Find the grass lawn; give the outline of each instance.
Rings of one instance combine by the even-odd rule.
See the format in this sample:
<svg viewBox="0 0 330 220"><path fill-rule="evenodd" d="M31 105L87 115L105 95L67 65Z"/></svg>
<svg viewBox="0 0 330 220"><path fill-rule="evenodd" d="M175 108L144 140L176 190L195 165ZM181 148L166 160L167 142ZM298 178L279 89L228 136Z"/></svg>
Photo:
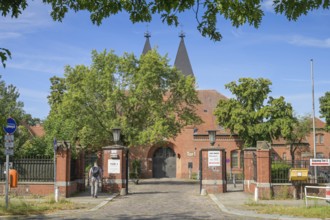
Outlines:
<svg viewBox="0 0 330 220"><path fill-rule="evenodd" d="M18 197L10 198L8 206L8 209L6 209L5 197L0 197L0 216L9 215L25 215L42 214L49 213L60 210L64 210L81 209L86 208L86 206L82 204L76 204L62 198L57 204L54 199L50 197L42 197L38 198L24 197Z"/></svg>
<svg viewBox="0 0 330 220"><path fill-rule="evenodd" d="M255 203L256 202L252 202L245 204L250 210L254 210L258 213L267 214L276 214L293 216L309 218L319 218L323 219L328 218L330 217L330 204L328 205L319 205L316 203L313 205L308 206L310 207L300 206L301 207L294 206L274 205Z"/></svg>

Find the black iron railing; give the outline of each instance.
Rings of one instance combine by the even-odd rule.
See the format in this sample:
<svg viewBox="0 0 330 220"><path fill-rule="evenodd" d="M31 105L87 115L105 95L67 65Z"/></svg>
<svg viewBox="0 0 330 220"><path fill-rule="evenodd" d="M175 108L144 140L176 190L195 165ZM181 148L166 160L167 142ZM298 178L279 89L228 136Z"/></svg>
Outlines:
<svg viewBox="0 0 330 220"><path fill-rule="evenodd" d="M308 178L307 182L310 183L314 183L316 182L314 172L314 167L309 165L311 164L309 160L294 160L296 161L288 160L274 160L272 161L271 170L271 177L272 183L290 183L289 178L289 173L291 168L304 168L308 169ZM317 172L317 183L330 183L330 167L326 166L327 167L318 167L316 168Z"/></svg>
<svg viewBox="0 0 330 220"><path fill-rule="evenodd" d="M17 170L19 178L19 182L50 182L54 181L54 162L53 158L49 157L38 157L36 158L22 158L16 159L16 158L11 160L12 166L12 168ZM5 162L1 160L0 165L0 181L5 181L5 173L4 175L5 167Z"/></svg>

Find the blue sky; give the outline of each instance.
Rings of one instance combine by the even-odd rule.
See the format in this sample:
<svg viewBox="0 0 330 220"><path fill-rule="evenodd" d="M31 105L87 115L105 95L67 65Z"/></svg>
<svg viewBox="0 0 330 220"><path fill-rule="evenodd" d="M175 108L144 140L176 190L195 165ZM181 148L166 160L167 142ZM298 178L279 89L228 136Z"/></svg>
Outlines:
<svg viewBox="0 0 330 220"><path fill-rule="evenodd" d="M232 27L229 21L219 18L218 28L223 36L223 41L215 42L201 36L196 28L197 24L191 11L180 15L183 27L170 27L162 23L157 15L148 27L151 34L151 47L157 47L160 54L168 56L173 65L180 41L179 34L182 29L186 35L185 42L199 89L214 89L228 97L232 95L225 88L225 84L243 77L266 78L272 81L271 96L275 97L284 96L287 102L291 103L296 113L302 115L312 113L312 98L311 67L310 59L314 59L315 100L316 116L319 116L319 104L318 99L330 90L330 11L319 10L302 17L296 22L289 22L281 15L276 15L265 3L263 7L266 12L259 30L247 25L239 28ZM47 100L50 90L50 78L55 75L63 76L65 65L75 66L80 64L91 65L91 51L114 50L116 54L122 55L125 51L140 56L145 42L144 34L147 29L147 24L143 23L132 24L125 13L119 14L106 19L100 27L92 24L87 13L83 12L67 14L62 23L53 21L50 16L50 7L34 0L18 19L0 17L0 46L10 49L12 53L12 59L8 61L6 69L0 68L0 74L7 85L12 84L16 86L20 93L20 100L24 102L24 109L34 117L45 119L49 111Z"/></svg>

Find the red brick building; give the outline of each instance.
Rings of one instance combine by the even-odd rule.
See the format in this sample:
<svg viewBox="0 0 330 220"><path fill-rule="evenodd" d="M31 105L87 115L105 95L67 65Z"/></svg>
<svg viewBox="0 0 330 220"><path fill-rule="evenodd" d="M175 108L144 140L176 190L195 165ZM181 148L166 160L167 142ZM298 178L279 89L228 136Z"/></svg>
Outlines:
<svg viewBox="0 0 330 220"><path fill-rule="evenodd" d="M330 133L325 131L325 123L319 119L315 117L315 140L316 158L330 158ZM313 132L311 127L311 132L306 138L302 146L298 147L295 153L295 160L307 160L314 157L314 145ZM272 144L273 154L273 158L280 158L284 160L291 160L292 158L290 152L290 146L283 140L274 140Z"/></svg>
<svg viewBox="0 0 330 220"><path fill-rule="evenodd" d="M219 100L227 98L215 90L198 90L198 96L201 102L197 108L197 112L204 122L204 123L195 127L185 127L175 139L167 140L166 144L147 147L135 147L130 149L130 160L138 159L142 161L142 178L149 178L173 177L180 178L192 178L198 174L199 168L199 153L201 149L210 147L207 130L217 130L216 141L215 145L225 149L226 153L226 164L227 174L234 173L242 173L243 165L243 152L241 149L241 143L237 135L231 135L229 131L222 128L216 123L216 119L213 113ZM317 157L321 157L326 158L330 157L330 133L324 131L324 122L316 118L316 147ZM179 69L186 75L194 75L192 69L184 42L184 36L182 33L181 39L174 66ZM275 140L272 144L272 154L274 159L280 159L289 160L291 159L289 147L284 140ZM296 160L308 159L313 157L313 134L311 133L306 139L309 145L300 148L295 152ZM146 42L143 50L143 54L147 53L151 48L149 40L150 36L147 32L146 36Z"/></svg>

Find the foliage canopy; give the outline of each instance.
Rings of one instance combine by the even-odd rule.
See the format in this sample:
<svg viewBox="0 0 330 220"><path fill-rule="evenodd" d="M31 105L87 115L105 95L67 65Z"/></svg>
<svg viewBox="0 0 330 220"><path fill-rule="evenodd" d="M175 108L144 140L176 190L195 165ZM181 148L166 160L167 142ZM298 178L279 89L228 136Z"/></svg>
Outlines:
<svg viewBox="0 0 330 220"><path fill-rule="evenodd" d="M139 22L150 22L156 14L160 15L162 22L167 24L176 26L180 24L179 17L180 13L187 11L193 11L193 16L197 23L197 29L203 36L215 41L220 41L222 37L217 25L219 18L223 17L224 19L229 20L234 27L238 27L243 25L248 24L257 28L260 26L264 13L262 5L267 3L269 0L243 0L239 1L217 0L159 0L155 1L141 0L105 0L99 1L67 0L42 0L46 4L50 4L52 8L51 15L55 21L62 21L69 10L77 11L89 11L91 21L95 24L100 25L104 19L122 12L128 12L130 20L134 23ZM275 13L282 14L289 20L296 20L302 15L307 15L309 11L320 9L329 9L329 1L319 1L305 0L303 1L289 0L284 1L280 0L274 0L272 5L274 9ZM28 7L28 0L22 0L16 1L10 0L2 0L0 4L0 11L4 17L9 16L16 18ZM4 67L7 56L10 57L10 52L6 49L0 49L0 58Z"/></svg>
<svg viewBox="0 0 330 220"><path fill-rule="evenodd" d="M20 95L15 86L11 85L7 85L2 79L0 74L0 146L4 149L3 142L3 138L5 134L2 128L6 123L6 119L10 117L16 120L17 125L17 129L14 134L15 138L14 147L15 145L14 155L18 156L37 155L46 148L45 147L40 138L33 138L25 126L21 126L24 124L27 126L36 124L41 122L40 119L34 118L29 114L25 113L23 109L23 103L18 100ZM0 153L0 159L4 158L4 153L2 150Z"/></svg>
<svg viewBox="0 0 330 220"><path fill-rule="evenodd" d="M112 128L121 127L124 141L128 146L150 144L162 141L167 138L174 138L184 126L196 124L202 122L195 112L195 106L200 103L195 88L195 82L193 77L186 77L178 70L170 66L166 57L161 57L155 49L137 59L133 54L124 54L121 58L112 52L92 52L92 63L90 67L79 65L74 67L66 66L65 71L65 78L55 77L51 79L52 84L49 99L51 110L45 123L45 127L48 134L59 139L75 141L79 141L81 145L91 148L98 148L112 143Z"/></svg>
<svg viewBox="0 0 330 220"><path fill-rule="evenodd" d="M320 103L320 109L321 117L324 117L326 122L326 127L324 128L328 131L330 131L330 92L326 92L324 96L320 97L319 101Z"/></svg>
<svg viewBox="0 0 330 220"><path fill-rule="evenodd" d="M276 99L267 95L271 92L270 87L271 83L269 80L262 78L255 79L249 78L239 78L238 83L234 81L224 86L231 91L235 98L226 99L220 100L216 108L215 113L219 124L225 128L229 129L233 133L238 134L243 143L243 147L255 147L257 141L270 141L275 138L287 136L292 130L292 122L294 119L291 105L285 102L284 98L282 97Z"/></svg>

